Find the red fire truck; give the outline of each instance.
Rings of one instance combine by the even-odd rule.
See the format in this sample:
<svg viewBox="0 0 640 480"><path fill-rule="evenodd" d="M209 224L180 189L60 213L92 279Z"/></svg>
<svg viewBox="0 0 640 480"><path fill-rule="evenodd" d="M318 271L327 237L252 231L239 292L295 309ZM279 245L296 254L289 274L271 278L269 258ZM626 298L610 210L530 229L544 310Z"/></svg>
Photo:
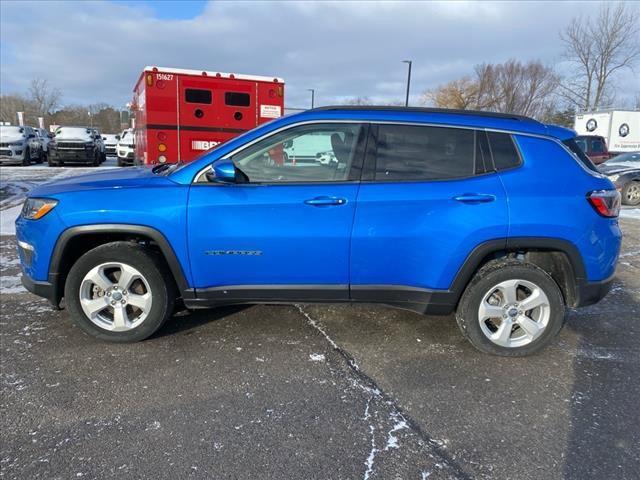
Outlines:
<svg viewBox="0 0 640 480"><path fill-rule="evenodd" d="M153 67L145 67L135 87L132 105L135 121L135 164L147 164L189 162L205 151L243 132L281 116L284 108L284 81L280 78L180 69Z"/></svg>

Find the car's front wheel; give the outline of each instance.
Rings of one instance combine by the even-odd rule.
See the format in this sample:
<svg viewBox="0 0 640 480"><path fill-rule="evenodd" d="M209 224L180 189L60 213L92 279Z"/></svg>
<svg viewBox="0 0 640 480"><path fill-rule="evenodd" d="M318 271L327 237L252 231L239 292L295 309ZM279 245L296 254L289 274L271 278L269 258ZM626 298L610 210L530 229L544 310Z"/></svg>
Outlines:
<svg viewBox="0 0 640 480"><path fill-rule="evenodd" d="M159 254L138 244L127 242L113 242L95 248L84 254L73 266L68 275L65 287L65 300L69 313L78 326L91 335L100 339L115 342L133 342L145 339L159 329L172 313L175 296L175 290L172 277Z"/></svg>
<svg viewBox="0 0 640 480"><path fill-rule="evenodd" d="M622 199L622 203L626 205L636 206L640 204L640 181L634 180L626 184L622 190L622 194L621 195Z"/></svg>
<svg viewBox="0 0 640 480"><path fill-rule="evenodd" d="M479 270L464 292L457 309L456 320L462 332L477 349L486 353L504 356L526 356L537 352L549 344L558 333L564 324L565 310L562 294L558 286L548 273L535 265L514 260L492 261Z"/></svg>
<svg viewBox="0 0 640 480"><path fill-rule="evenodd" d="M31 163L31 154L29 146L24 149L24 155L22 165L25 166L29 166Z"/></svg>

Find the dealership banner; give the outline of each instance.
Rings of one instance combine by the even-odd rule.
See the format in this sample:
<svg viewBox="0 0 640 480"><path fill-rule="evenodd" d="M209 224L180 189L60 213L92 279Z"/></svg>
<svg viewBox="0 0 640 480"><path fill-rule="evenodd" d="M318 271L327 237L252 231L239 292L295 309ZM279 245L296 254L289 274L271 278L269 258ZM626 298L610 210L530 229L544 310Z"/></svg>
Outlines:
<svg viewBox="0 0 640 480"><path fill-rule="evenodd" d="M18 124L20 126L24 126L24 112L17 112Z"/></svg>
<svg viewBox="0 0 640 480"><path fill-rule="evenodd" d="M38 122L39 128L44 129L44 118L42 117L38 117Z"/></svg>

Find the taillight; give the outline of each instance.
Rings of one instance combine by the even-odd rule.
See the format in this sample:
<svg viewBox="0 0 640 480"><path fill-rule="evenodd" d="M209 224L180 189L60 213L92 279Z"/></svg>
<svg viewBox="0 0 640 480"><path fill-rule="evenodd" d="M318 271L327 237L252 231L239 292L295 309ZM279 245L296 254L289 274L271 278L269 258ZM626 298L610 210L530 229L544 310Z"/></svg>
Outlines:
<svg viewBox="0 0 640 480"><path fill-rule="evenodd" d="M615 190L600 190L592 192L587 195L587 199L593 208L595 209L597 213L604 217L613 218L619 215L621 204L621 198L620 193Z"/></svg>

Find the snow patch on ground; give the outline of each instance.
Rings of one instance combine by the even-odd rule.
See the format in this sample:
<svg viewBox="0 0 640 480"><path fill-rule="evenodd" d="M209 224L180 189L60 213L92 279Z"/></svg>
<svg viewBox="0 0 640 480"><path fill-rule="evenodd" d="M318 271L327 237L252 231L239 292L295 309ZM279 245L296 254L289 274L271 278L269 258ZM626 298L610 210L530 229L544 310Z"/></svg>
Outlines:
<svg viewBox="0 0 640 480"><path fill-rule="evenodd" d="M633 208L631 209L622 209L620 212L619 216L622 218L640 220L640 208Z"/></svg>
<svg viewBox="0 0 640 480"><path fill-rule="evenodd" d="M309 355L310 360L314 362L324 362L325 360L325 355L323 354L314 353Z"/></svg>
<svg viewBox="0 0 640 480"><path fill-rule="evenodd" d="M0 235L15 235L15 221L19 215L22 208L22 205L17 205L0 211Z"/></svg>

